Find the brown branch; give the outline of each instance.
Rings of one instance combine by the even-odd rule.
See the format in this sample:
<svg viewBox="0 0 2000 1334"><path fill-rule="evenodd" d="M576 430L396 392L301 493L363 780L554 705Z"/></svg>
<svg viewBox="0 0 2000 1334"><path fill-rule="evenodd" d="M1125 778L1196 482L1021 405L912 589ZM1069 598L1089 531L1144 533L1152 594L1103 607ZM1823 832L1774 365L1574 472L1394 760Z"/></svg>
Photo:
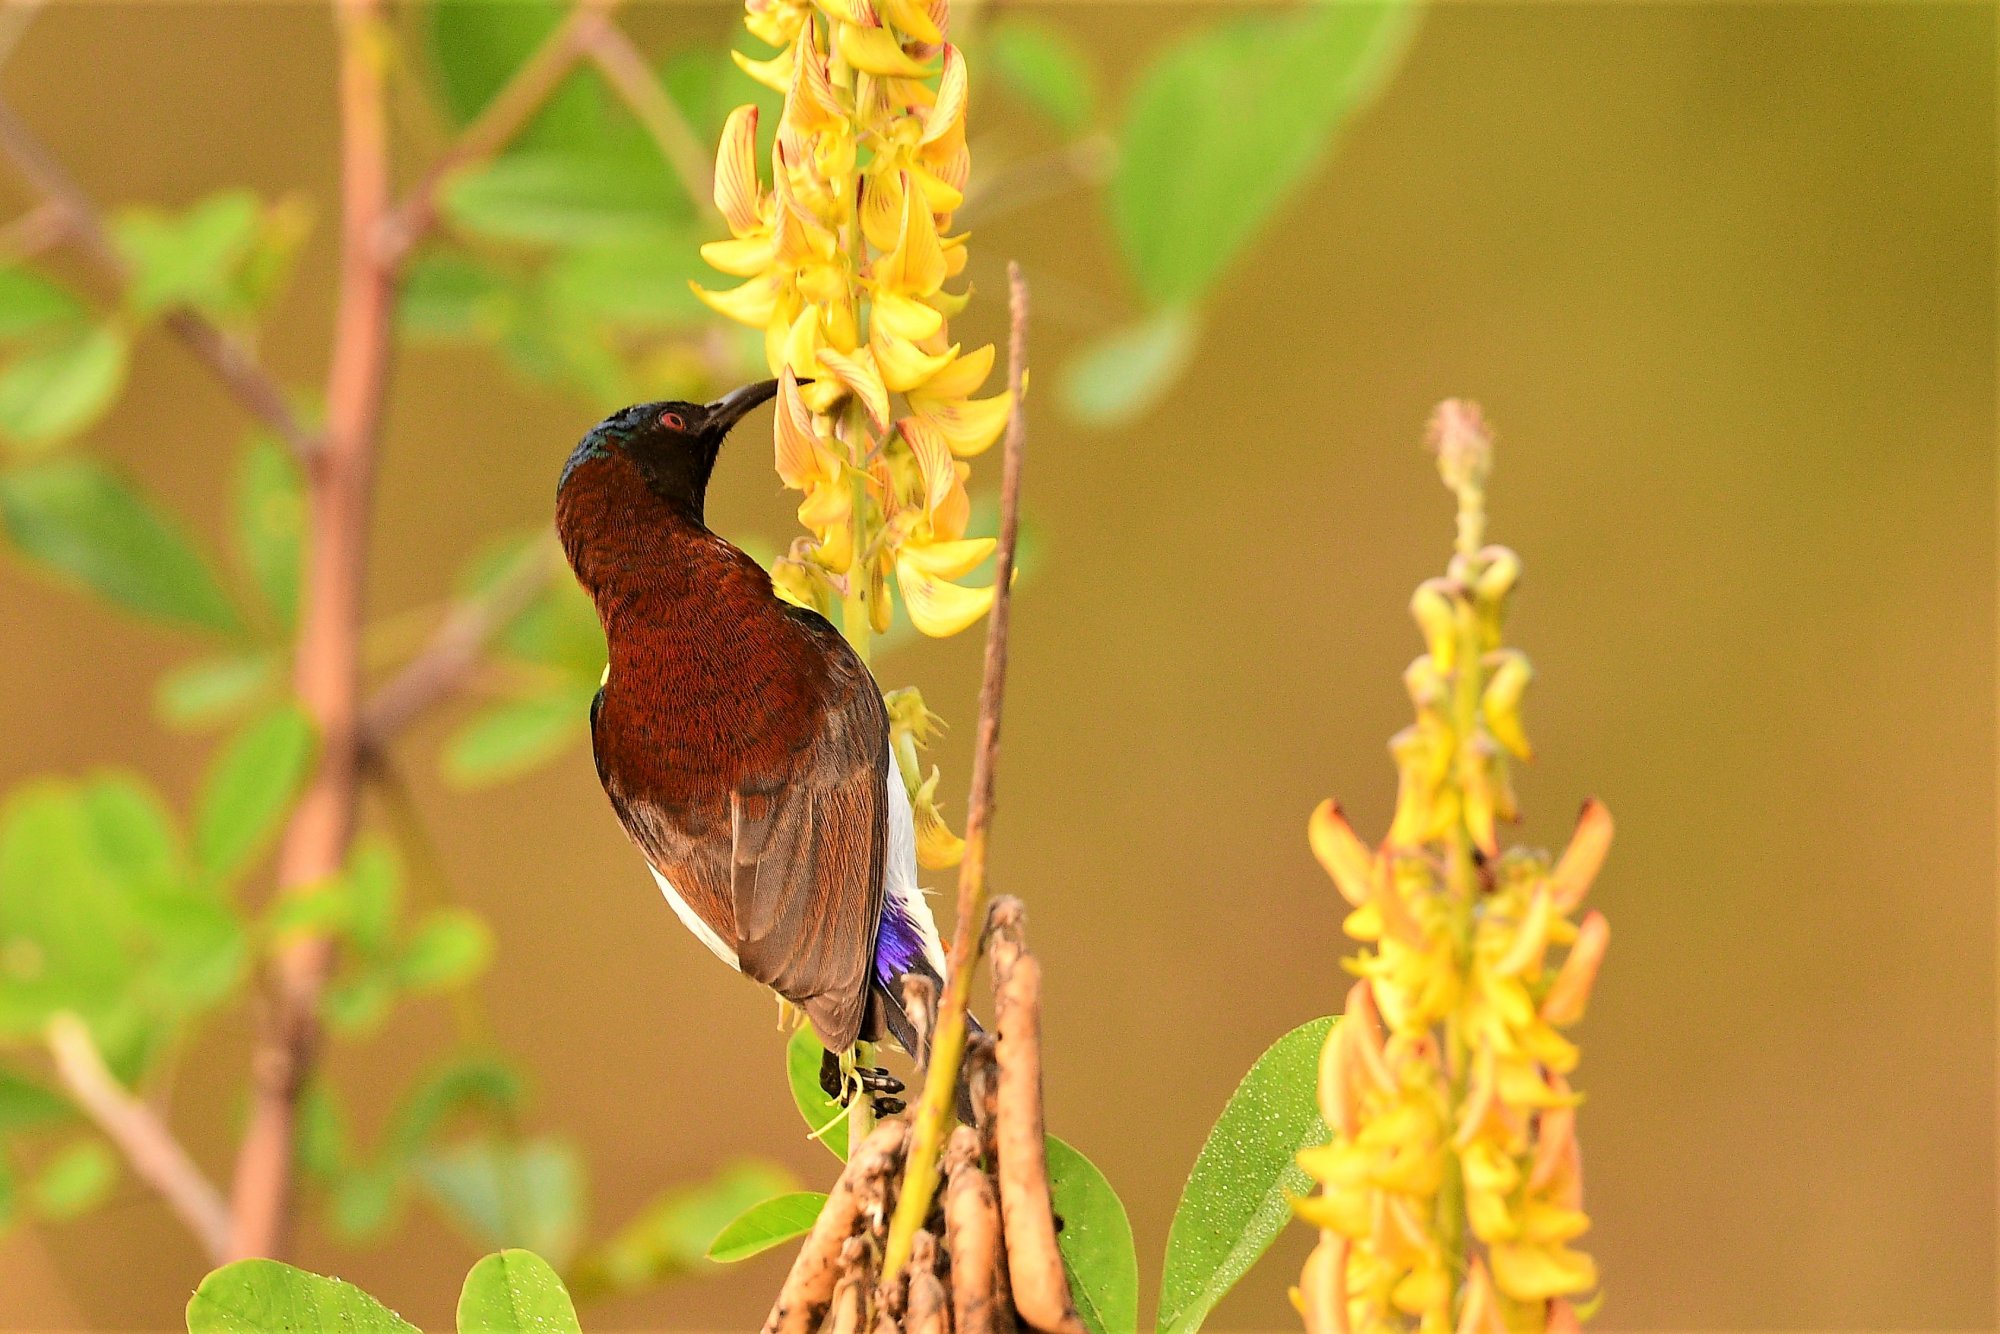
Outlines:
<svg viewBox="0 0 2000 1334"><path fill-rule="evenodd" d="M310 516L305 605L295 668L295 692L320 733L318 770L291 816L279 854L280 894L324 882L341 868L355 826L360 762L360 661L363 587L374 459L388 375L393 279L376 243L390 200L383 0L338 0L342 142L342 246L339 299L327 392L328 440L308 471ZM253 1056L250 1117L238 1154L232 1196L231 1256L274 1255L286 1245L293 1194L297 1104L320 1038L318 1002L333 960L333 941L313 936L290 944L278 956Z"/></svg>
<svg viewBox="0 0 2000 1334"><path fill-rule="evenodd" d="M122 1153L136 1175L154 1189L199 1241L211 1263L220 1264L227 1254L230 1231L229 1211L221 1196L153 1108L127 1090L106 1065L85 1023L72 1014L61 1014L50 1023L45 1038L59 1076L79 1106Z"/></svg>
<svg viewBox="0 0 2000 1334"><path fill-rule="evenodd" d="M999 1192L1012 1294L1016 1311L1033 1329L1060 1334L1085 1334L1075 1311L1056 1236L1047 1170L1042 1105L1040 963L1027 951L1021 937L1022 907L1018 899L1004 898L994 904L989 950L996 990L999 1074L997 1131Z"/></svg>
<svg viewBox="0 0 2000 1334"><path fill-rule="evenodd" d="M906 1265L911 1242L928 1209L937 1184L937 1161L951 1117L966 1040L969 994L987 896L986 868L1005 683L1025 437L1023 394L1029 293L1018 264L1010 263L1009 385L1013 398L1005 434L994 604L990 612L979 701L979 719L947 982L922 1095L914 1114L910 1163L885 1250L885 1270Z"/></svg>
<svg viewBox="0 0 2000 1334"><path fill-rule="evenodd" d="M763 1326L764 1334L811 1334L826 1315L842 1270L842 1250L866 1222L864 1210L869 1201L879 1201L885 1184L902 1161L909 1127L900 1119L885 1120L855 1149L793 1264L775 1304Z"/></svg>
<svg viewBox="0 0 2000 1334"><path fill-rule="evenodd" d="M979 1136L970 1127L955 1128L945 1158L948 1181L945 1206L948 1248L951 1256L951 1282L954 1325L958 1334L991 1334L997 1327L997 1281L1000 1255L1000 1219L993 1183L979 1164Z"/></svg>
<svg viewBox="0 0 2000 1334"><path fill-rule="evenodd" d="M578 0L571 10L447 149L427 169L399 206L386 218L380 232L382 263L392 267L400 263L436 222L440 192L453 176L494 156L525 128L574 69L597 36L610 27L609 14L621 0Z"/></svg>
<svg viewBox="0 0 2000 1334"><path fill-rule="evenodd" d="M169 309L162 321L212 372L247 411L279 435L301 459L310 459L319 449L319 437L294 413L284 390L241 341L189 307ZM0 150L46 202L61 211L66 236L122 288L132 280L129 267L114 245L96 207L82 189L52 157L7 104L0 102Z"/></svg>
<svg viewBox="0 0 2000 1334"><path fill-rule="evenodd" d="M427 644L371 696L363 709L361 726L364 755L380 750L417 717L461 688L478 668L490 641L547 586L556 566L547 541L538 541L485 593L464 600L447 613Z"/></svg>
<svg viewBox="0 0 2000 1334"><path fill-rule="evenodd" d="M677 104L668 96L642 54L621 27L608 23L598 26L587 40L590 58L652 138L693 203L697 215L714 212L710 155Z"/></svg>

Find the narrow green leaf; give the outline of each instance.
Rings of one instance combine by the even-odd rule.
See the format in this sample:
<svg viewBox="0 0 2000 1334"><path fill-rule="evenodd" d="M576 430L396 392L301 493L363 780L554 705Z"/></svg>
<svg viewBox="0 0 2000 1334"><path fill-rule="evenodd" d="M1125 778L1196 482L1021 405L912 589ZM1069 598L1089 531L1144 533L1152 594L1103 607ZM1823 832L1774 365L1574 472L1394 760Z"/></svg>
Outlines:
<svg viewBox="0 0 2000 1334"><path fill-rule="evenodd" d="M206 1276L187 1305L187 1334L421 1334L419 1330L351 1284L309 1273L270 1259L239 1260Z"/></svg>
<svg viewBox="0 0 2000 1334"><path fill-rule="evenodd" d="M239 565L259 591L279 630L289 632L295 622L300 582L301 555L306 523L305 487L301 470L291 452L272 438L260 435L252 439L239 465L234 495L234 550Z"/></svg>
<svg viewBox="0 0 2000 1334"><path fill-rule="evenodd" d="M399 1165L421 1153L451 1117L474 1108L503 1113L518 1108L522 1093L520 1077L506 1065L491 1059L455 1060L429 1076L403 1099L390 1125L379 1157Z"/></svg>
<svg viewBox="0 0 2000 1334"><path fill-rule="evenodd" d="M427 49L438 74L437 84L450 118L461 126L471 121L493 98L561 20L566 7L556 0L433 0L420 11L426 22ZM602 89L594 80L573 76L558 89L517 140L526 147L586 145L601 137L607 122Z"/></svg>
<svg viewBox="0 0 2000 1334"><path fill-rule="evenodd" d="M1191 359L1199 333L1193 319L1185 312L1170 309L1104 336L1083 347L1065 367L1060 387L1062 402L1072 416L1087 424L1103 427L1121 425L1145 415L1169 391Z"/></svg>
<svg viewBox="0 0 2000 1334"><path fill-rule="evenodd" d="M85 316L85 306L65 288L33 271L11 266L0 266L0 338L12 339L63 325L81 323Z"/></svg>
<svg viewBox="0 0 2000 1334"><path fill-rule="evenodd" d="M709 1251L725 1228L754 1205L797 1189L797 1182L783 1167L748 1159L728 1165L710 1179L669 1189L579 1260L571 1276L571 1287L580 1296L598 1296L639 1290L671 1277L711 1267Z"/></svg>
<svg viewBox="0 0 2000 1334"><path fill-rule="evenodd" d="M39 445L72 436L96 422L111 406L124 382L128 355L127 337L116 325L84 326L55 342L25 352L0 372L0 433L22 445Z"/></svg>
<svg viewBox="0 0 2000 1334"><path fill-rule="evenodd" d="M466 909L448 908L434 911L418 927L403 947L395 967L398 984L413 991L432 991L461 985L479 974L491 959L493 948L492 932L483 919Z"/></svg>
<svg viewBox="0 0 2000 1334"><path fill-rule="evenodd" d="M706 1257L719 1263L729 1263L748 1258L804 1235L811 1230L828 1197L825 1193L808 1191L788 1193L756 1204L728 1224L709 1246Z"/></svg>
<svg viewBox="0 0 2000 1334"><path fill-rule="evenodd" d="M819 1141L838 1158L845 1162L849 1146L846 1110L826 1094L820 1084L821 1065L824 1049L810 1026L802 1024L793 1032L787 1047L787 1076L793 1099L810 1132L818 1135Z"/></svg>
<svg viewBox="0 0 2000 1334"><path fill-rule="evenodd" d="M278 661L270 652L198 660L173 669L159 679L155 688L155 708L162 719L174 727L199 728L238 718L250 708L269 699L281 679Z"/></svg>
<svg viewBox="0 0 2000 1334"><path fill-rule="evenodd" d="M1287 1196L1304 1194L1312 1184L1294 1160L1301 1149L1326 1142L1329 1131L1316 1106L1318 1057L1335 1019L1326 1017L1303 1024L1281 1037L1259 1057L1233 1093L1199 1153L1171 1224L1162 1282L1158 1325L1163 1334L1194 1334L1214 1306L1260 1258L1292 1216Z"/></svg>
<svg viewBox="0 0 2000 1334"><path fill-rule="evenodd" d="M227 882L240 872L266 847L308 772L314 741L312 725L296 707L287 704L246 728L227 744L206 775L198 804L195 825L195 860L203 874L216 883Z"/></svg>
<svg viewBox="0 0 2000 1334"><path fill-rule="evenodd" d="M998 78L1012 91L1044 115L1066 134L1075 134L1086 128L1095 117L1099 93L1096 73L1082 46L1063 30L1038 20L1011 14L993 23L984 36L985 54Z"/></svg>
<svg viewBox="0 0 2000 1334"><path fill-rule="evenodd" d="M1080 1318L1093 1334L1124 1334L1137 1328L1138 1280L1136 1251L1127 1213L1118 1195L1094 1164L1071 1146L1051 1135L1045 1141L1053 1210L1059 1222L1058 1244Z"/></svg>
<svg viewBox="0 0 2000 1334"><path fill-rule="evenodd" d="M1289 12L1243 18L1200 29L1176 43L1144 72L1131 96L1109 200L1122 250L1151 305L1161 309L1196 303L1294 188L1322 162L1341 123L1377 88L1407 43L1418 9L1405 1L1306 5Z"/></svg>
<svg viewBox="0 0 2000 1334"><path fill-rule="evenodd" d="M419 1159L416 1164L418 1178L447 1214L480 1243L502 1247L519 1245L562 1261L567 1258L581 1229L584 1185L581 1165L572 1146L549 1138L517 1142L481 1138Z"/></svg>
<svg viewBox="0 0 2000 1334"><path fill-rule="evenodd" d="M663 225L685 220L690 206L657 162L638 154L598 151L543 152L515 152L447 185L442 202L453 223L465 229L501 240L573 245L645 240L659 236Z"/></svg>
<svg viewBox="0 0 2000 1334"><path fill-rule="evenodd" d="M38 1215L53 1221L70 1221L88 1212L105 1199L116 1180L118 1171L116 1158L105 1144L94 1138L77 1141L60 1151L42 1167L31 1186L33 1203Z"/></svg>
<svg viewBox="0 0 2000 1334"><path fill-rule="evenodd" d="M400 330L414 337L447 340L497 337L506 327L514 301L504 277L474 257L453 251L434 250L423 253L410 267L401 290L397 314Z"/></svg>
<svg viewBox="0 0 2000 1334"><path fill-rule="evenodd" d="M488 1255L476 1264L466 1278L457 1309L458 1334L581 1334L573 1303L554 1269L529 1250L511 1249Z"/></svg>
<svg viewBox="0 0 2000 1334"><path fill-rule="evenodd" d="M0 522L19 553L135 612L202 629L234 633L241 623L208 567L178 525L162 515L142 493L104 467L89 460L70 457L0 474Z"/></svg>
<svg viewBox="0 0 2000 1334"><path fill-rule="evenodd" d="M588 696L575 687L552 691L526 699L506 701L492 706L466 723L447 741L442 761L446 778L465 787L485 786L524 774L546 762L587 735Z"/></svg>

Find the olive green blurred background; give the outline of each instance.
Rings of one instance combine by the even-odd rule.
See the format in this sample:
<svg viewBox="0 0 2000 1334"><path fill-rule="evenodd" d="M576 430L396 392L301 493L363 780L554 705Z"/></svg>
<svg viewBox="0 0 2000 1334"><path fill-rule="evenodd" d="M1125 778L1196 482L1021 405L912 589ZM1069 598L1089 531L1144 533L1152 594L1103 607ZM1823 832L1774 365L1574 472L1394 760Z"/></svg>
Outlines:
<svg viewBox="0 0 2000 1334"><path fill-rule="evenodd" d="M1582 1042L1591 1247L1608 1280L1601 1329L1994 1327L1995 17L1984 5L1436 7L1386 94L1223 287L1191 375L1139 425L1092 433L1035 404L1027 495L1046 558L1020 598L994 877L1027 900L1049 976L1049 1121L1102 1166L1130 1205L1149 1294L1182 1176L1233 1083L1270 1038L1340 1002L1338 902L1305 849L1304 816L1326 794L1379 833L1393 798L1384 739L1407 719L1397 675L1418 647L1402 605L1446 551L1449 507L1417 442L1435 398L1478 396L1502 433L1492 531L1527 560L1514 638L1535 660L1525 837L1555 845L1584 794L1605 798L1621 832L1597 894L1615 941ZM772 1154L818 1185L832 1161L803 1139L778 1077L780 1042L764 993L721 972L662 906L599 792L580 745L526 782L466 795L431 780L435 723L410 744L449 868L500 936L486 991L505 1040L535 1076L537 1119L583 1138L603 1219L734 1154ZM332 216L331 30L318 5L59 5L37 24L0 84L100 200L184 203L227 184L310 191ZM391 409L371 595L379 614L424 605L481 539L547 515L557 469L589 413L522 388L474 354L410 354ZM149 689L177 643L0 565L0 778L132 764L185 795L206 746L150 720ZM0 1242L0 1325L17 1328L170 1328L201 1264L164 1212L133 1187L86 1224ZM975 237L975 337L995 334L999 264L1018 256L1035 286L1038 366L1128 315L1094 199L1075 194L990 222ZM213 530L242 419L158 336L140 349L134 391L91 439ZM424 1215L381 1250L352 1254L309 1235L301 1262L355 1279L418 1322L443 1323L472 1249ZM595 1330L752 1328L784 1270L782 1254L585 1315ZM1210 9L1129 3L1042 10L1087 37L1107 74ZM292 379L314 379L330 313L331 239L323 225L267 353ZM791 519L759 442L725 455L710 515L723 532L785 536ZM436 1007L414 1007L376 1044L334 1058L360 1112L447 1034ZM896 648L878 670L969 725L978 639ZM1214 1317L1215 1329L1282 1329L1304 1236L1289 1236ZM630 25L650 51L728 35L736 10L721 3L637 9ZM232 1093L186 1086L174 1111L206 1165L226 1167ZM974 150L989 167L1024 148L1025 135L992 103ZM245 1034L238 1023L191 1059L236 1072ZM962 795L970 725L939 756Z"/></svg>

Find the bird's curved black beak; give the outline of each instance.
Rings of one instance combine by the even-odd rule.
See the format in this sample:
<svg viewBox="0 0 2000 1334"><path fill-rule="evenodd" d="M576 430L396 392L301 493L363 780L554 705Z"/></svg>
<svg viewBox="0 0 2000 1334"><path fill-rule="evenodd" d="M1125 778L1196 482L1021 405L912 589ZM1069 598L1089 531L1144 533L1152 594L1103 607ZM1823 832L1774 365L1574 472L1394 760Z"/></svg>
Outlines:
<svg viewBox="0 0 2000 1334"><path fill-rule="evenodd" d="M774 397L780 387L777 379L768 379L740 387L706 405L705 433L720 439L739 420L750 411Z"/></svg>

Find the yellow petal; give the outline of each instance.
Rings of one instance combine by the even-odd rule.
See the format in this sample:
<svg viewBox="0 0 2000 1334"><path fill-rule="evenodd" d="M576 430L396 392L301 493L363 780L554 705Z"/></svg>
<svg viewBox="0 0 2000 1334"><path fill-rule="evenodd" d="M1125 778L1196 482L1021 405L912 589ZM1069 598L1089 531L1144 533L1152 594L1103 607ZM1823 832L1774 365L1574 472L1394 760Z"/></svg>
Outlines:
<svg viewBox="0 0 2000 1334"><path fill-rule="evenodd" d="M896 247L877 262L875 276L879 287L921 298L937 291L949 274L933 215L920 191L912 191L906 179L903 183L904 205L900 231Z"/></svg>
<svg viewBox="0 0 2000 1334"><path fill-rule="evenodd" d="M1309 820L1308 837L1312 851L1343 897L1357 907L1367 901L1375 854L1354 833L1338 803L1329 799L1321 802Z"/></svg>
<svg viewBox="0 0 2000 1334"><path fill-rule="evenodd" d="M943 316L930 306L893 291L878 289L874 297L871 312L871 330L878 327L891 336L913 342L930 337L943 327Z"/></svg>
<svg viewBox="0 0 2000 1334"><path fill-rule="evenodd" d="M716 205L733 234L739 237L747 236L758 224L761 192L756 163L756 135L758 108L752 103L735 108L728 116L718 145L713 190Z"/></svg>
<svg viewBox="0 0 2000 1334"><path fill-rule="evenodd" d="M868 0L813 0L814 4L831 18L843 23L873 26L879 22L876 12Z"/></svg>
<svg viewBox="0 0 2000 1334"><path fill-rule="evenodd" d="M788 93L792 80L793 55L791 48L787 47L772 58L760 61L752 59L734 49L730 53L736 65L754 80L781 94Z"/></svg>
<svg viewBox="0 0 2000 1334"><path fill-rule="evenodd" d="M690 281L690 288L705 305L728 318L753 327L766 327L778 305L780 281L776 275L766 274L725 292L712 292Z"/></svg>
<svg viewBox="0 0 2000 1334"><path fill-rule="evenodd" d="M943 49L942 73L936 101L926 118L920 142L926 144L937 142L963 126L967 105L967 79L964 59L954 45L946 44Z"/></svg>
<svg viewBox="0 0 2000 1334"><path fill-rule="evenodd" d="M791 368L787 366L781 370L774 429L776 469L786 486L803 491L818 482L833 480L833 473L824 466L812 416L800 395L800 386Z"/></svg>
<svg viewBox="0 0 2000 1334"><path fill-rule="evenodd" d="M1502 650L1493 669L1480 701L1483 720L1494 739L1523 762L1532 761L1532 748L1523 730L1520 718L1520 704L1526 686L1532 678L1532 669L1526 656L1517 650Z"/></svg>
<svg viewBox="0 0 2000 1334"><path fill-rule="evenodd" d="M1421 1315L1441 1309L1448 1309L1451 1292L1451 1285L1442 1267L1435 1264L1424 1264L1414 1269L1394 1286L1391 1297L1393 1305L1399 1310L1410 1315Z"/></svg>
<svg viewBox="0 0 2000 1334"><path fill-rule="evenodd" d="M947 365L925 382L922 388L924 395L934 400L963 399L977 392L990 373L995 357L995 345L987 344L969 353L957 353Z"/></svg>
<svg viewBox="0 0 2000 1334"><path fill-rule="evenodd" d="M820 344L819 329L819 307L806 304L788 327L783 349L783 365L795 375L809 379L817 377L821 373L816 352Z"/></svg>
<svg viewBox="0 0 2000 1334"><path fill-rule="evenodd" d="M976 622L992 605L995 590L991 587L972 589L930 576L905 559L899 559L896 568L899 587L912 624L926 635L941 638L957 634Z"/></svg>
<svg viewBox="0 0 2000 1334"><path fill-rule="evenodd" d="M1553 908L1550 892L1545 885L1536 889L1531 898L1529 907L1506 953L1492 965L1492 973L1499 977L1514 977L1540 966L1548 941Z"/></svg>
<svg viewBox="0 0 2000 1334"><path fill-rule="evenodd" d="M903 205L903 173L894 169L870 170L863 183L860 213L864 233L870 243L885 253L894 247L900 234Z"/></svg>
<svg viewBox="0 0 2000 1334"><path fill-rule="evenodd" d="M1587 893L1606 858L1613 834L1613 822L1607 808L1594 797L1583 803L1571 840L1551 874L1551 884L1556 909L1565 916L1578 905Z"/></svg>
<svg viewBox="0 0 2000 1334"><path fill-rule="evenodd" d="M923 481L922 505L927 514L935 511L945 502L956 479L952 456L942 435L928 421L913 417L901 419L897 425L898 432L909 446Z"/></svg>
<svg viewBox="0 0 2000 1334"><path fill-rule="evenodd" d="M1609 935L1608 921L1601 913L1593 910L1580 924L1577 937L1541 1004L1539 1014L1545 1022L1555 1025L1568 1025L1582 1018L1608 943Z"/></svg>
<svg viewBox="0 0 2000 1334"><path fill-rule="evenodd" d="M984 399L970 400L933 399L929 394L920 391L910 394L911 406L939 430L953 453L962 458L974 457L990 447L1005 428L1012 404L1012 393L1004 393Z"/></svg>
<svg viewBox="0 0 2000 1334"><path fill-rule="evenodd" d="M908 543L900 549L899 558L931 575L948 580L961 578L972 571L992 553L997 544L995 538L972 538L952 541L928 543Z"/></svg>
<svg viewBox="0 0 2000 1334"><path fill-rule="evenodd" d="M878 430L886 429L889 419L888 394L870 353L864 350L850 354L839 352L830 347L821 349L819 356L822 365L831 370L838 381L861 402L871 421Z"/></svg>
<svg viewBox="0 0 2000 1334"><path fill-rule="evenodd" d="M891 31L880 27L867 27L842 22L837 27L837 43L841 56L856 69L880 75L917 79L926 78L930 73L926 66L904 52Z"/></svg>
<svg viewBox="0 0 2000 1334"><path fill-rule="evenodd" d="M1323 1230L1321 1240L1309 1256L1302 1270L1297 1296L1297 1305L1307 1334L1349 1334L1347 1285L1346 1280L1348 1241Z"/></svg>
<svg viewBox="0 0 2000 1334"><path fill-rule="evenodd" d="M880 0L879 6L883 20L907 36L925 45L934 45L940 42L943 35L937 23L929 14L927 5L915 0Z"/></svg>
<svg viewBox="0 0 2000 1334"><path fill-rule="evenodd" d="M1597 1283L1595 1264L1589 1256L1558 1245L1523 1244L1493 1246L1489 1253L1494 1283L1501 1293L1518 1301L1539 1301L1586 1292Z"/></svg>
<svg viewBox="0 0 2000 1334"><path fill-rule="evenodd" d="M958 865L963 856L965 844L946 824L936 804L935 793L940 780L939 770L933 766L931 774L921 786L913 799L913 811L919 864L927 869L942 870Z"/></svg>
<svg viewBox="0 0 2000 1334"><path fill-rule="evenodd" d="M722 273L745 278L757 276L770 266L775 256L775 243L770 235L761 233L752 236L704 243L700 251L705 261Z"/></svg>
<svg viewBox="0 0 2000 1334"><path fill-rule="evenodd" d="M793 48L792 82L786 90L785 115L789 126L802 133L845 127L847 117L831 81L825 60L815 43L811 25L804 25Z"/></svg>
<svg viewBox="0 0 2000 1334"><path fill-rule="evenodd" d="M812 487L799 507L798 516L802 524L817 533L824 534L843 527L852 511L851 497L848 488L836 478L819 482Z"/></svg>
<svg viewBox="0 0 2000 1334"><path fill-rule="evenodd" d="M1556 1243L1572 1240L1586 1232L1590 1226L1590 1220L1582 1211L1566 1208L1543 1201L1532 1200L1524 1207L1521 1225L1521 1234L1524 1239L1535 1242Z"/></svg>
<svg viewBox="0 0 2000 1334"><path fill-rule="evenodd" d="M904 392L926 381L949 362L950 353L931 354L921 351L912 342L889 334L879 320L871 325L870 348L886 387L893 392Z"/></svg>

